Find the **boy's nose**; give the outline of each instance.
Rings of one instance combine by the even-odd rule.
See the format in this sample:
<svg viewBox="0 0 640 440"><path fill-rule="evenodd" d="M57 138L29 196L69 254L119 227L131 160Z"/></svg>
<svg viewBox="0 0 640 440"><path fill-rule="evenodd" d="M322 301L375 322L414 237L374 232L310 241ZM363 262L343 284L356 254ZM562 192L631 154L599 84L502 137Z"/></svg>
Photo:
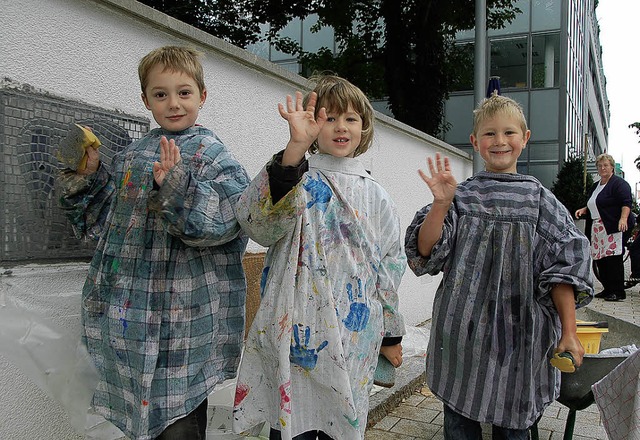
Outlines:
<svg viewBox="0 0 640 440"><path fill-rule="evenodd" d="M169 99L169 104L170 108L177 108L180 106L178 97L171 95Z"/></svg>

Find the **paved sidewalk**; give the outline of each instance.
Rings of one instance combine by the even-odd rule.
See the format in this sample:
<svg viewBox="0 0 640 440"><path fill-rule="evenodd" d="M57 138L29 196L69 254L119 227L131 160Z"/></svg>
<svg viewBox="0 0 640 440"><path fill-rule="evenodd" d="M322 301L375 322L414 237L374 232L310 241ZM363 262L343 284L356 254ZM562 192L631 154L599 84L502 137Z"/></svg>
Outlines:
<svg viewBox="0 0 640 440"><path fill-rule="evenodd" d="M375 387L371 397L370 426L366 433L365 440L394 440L443 439L443 409L442 404L425 385L424 366L424 358L409 358L398 371L396 385L390 389ZM609 322L609 333L603 334L601 348L617 347L634 343L640 347L640 285L627 290L627 299L619 302L607 302L601 299L594 299L590 305L578 311L578 319L589 320L604 320ZM603 427L597 405L593 405L577 413L573 440L604 440L608 438ZM538 425L540 440L562 440L568 412L568 408L555 401L545 412ZM491 439L490 426L487 430L483 429L484 438ZM603 287L596 280L596 293Z"/></svg>

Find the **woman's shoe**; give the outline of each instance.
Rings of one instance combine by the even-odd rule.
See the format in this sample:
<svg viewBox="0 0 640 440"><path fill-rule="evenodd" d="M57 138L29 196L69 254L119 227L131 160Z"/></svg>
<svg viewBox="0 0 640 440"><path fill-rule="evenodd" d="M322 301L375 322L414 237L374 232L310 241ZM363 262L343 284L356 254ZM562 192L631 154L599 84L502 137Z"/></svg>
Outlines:
<svg viewBox="0 0 640 440"><path fill-rule="evenodd" d="M606 301L614 302L616 301L620 301L626 299L626 294L624 295L609 294L603 299Z"/></svg>
<svg viewBox="0 0 640 440"><path fill-rule="evenodd" d="M633 287L638 284L640 283L640 278L635 277L631 277L626 280L625 279L624 288L627 289Z"/></svg>
<svg viewBox="0 0 640 440"><path fill-rule="evenodd" d="M604 290L594 295L595 298L598 298L603 299L610 295L609 294L609 293Z"/></svg>

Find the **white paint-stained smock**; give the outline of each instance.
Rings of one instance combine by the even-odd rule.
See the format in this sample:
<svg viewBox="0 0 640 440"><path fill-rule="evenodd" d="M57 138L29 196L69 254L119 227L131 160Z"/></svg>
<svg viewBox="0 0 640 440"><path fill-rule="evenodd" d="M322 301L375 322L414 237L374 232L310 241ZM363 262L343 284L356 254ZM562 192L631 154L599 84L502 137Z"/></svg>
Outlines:
<svg viewBox="0 0 640 440"><path fill-rule="evenodd" d="M238 433L266 420L286 440L309 430L321 430L333 438L343 440L364 438L368 408L368 402L382 337L404 335L404 323L398 311L397 290L406 266L398 215L389 195L367 172L358 159L319 154L309 157L309 169L291 190L273 206L267 169L263 169L240 198L237 208L239 222L252 239L269 248L263 272L261 304L248 335L238 377L234 413L234 430Z"/></svg>

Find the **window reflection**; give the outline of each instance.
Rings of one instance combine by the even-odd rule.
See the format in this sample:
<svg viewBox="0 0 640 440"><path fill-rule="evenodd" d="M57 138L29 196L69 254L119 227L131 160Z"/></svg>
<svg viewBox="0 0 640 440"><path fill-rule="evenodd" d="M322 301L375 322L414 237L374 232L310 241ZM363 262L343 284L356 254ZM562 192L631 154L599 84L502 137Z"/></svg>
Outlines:
<svg viewBox="0 0 640 440"><path fill-rule="evenodd" d="M559 41L559 34L552 34L548 35L540 35L532 37L532 88L558 87L559 83L559 68L560 64Z"/></svg>
<svg viewBox="0 0 640 440"><path fill-rule="evenodd" d="M474 90L474 42L467 42L465 43L459 43L455 45L450 55L450 60L453 72L451 90L454 91L459 91Z"/></svg>
<svg viewBox="0 0 640 440"><path fill-rule="evenodd" d="M519 38L493 40L490 42L491 50L490 54L491 76L499 76L502 88L512 87L519 88L523 88L527 87L527 37L521 37Z"/></svg>

